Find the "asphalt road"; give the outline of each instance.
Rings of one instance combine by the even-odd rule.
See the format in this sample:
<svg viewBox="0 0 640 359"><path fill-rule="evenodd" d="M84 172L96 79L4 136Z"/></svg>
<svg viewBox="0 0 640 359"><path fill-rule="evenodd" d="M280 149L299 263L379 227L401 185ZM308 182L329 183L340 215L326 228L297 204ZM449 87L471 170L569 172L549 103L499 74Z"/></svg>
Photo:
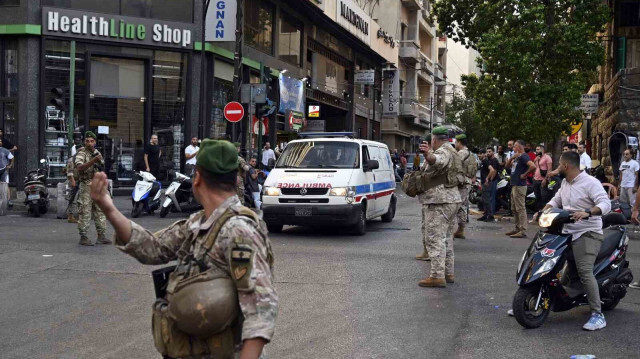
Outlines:
<svg viewBox="0 0 640 359"><path fill-rule="evenodd" d="M607 313L608 328L597 332L585 332L580 329L590 313L585 306L565 313L553 313L541 329L525 330L506 314L515 291L515 270L522 253L529 243L528 239L510 239L500 234L508 229L509 222L483 223L472 219L466 240L456 240L456 283L444 289L420 289L416 283L428 274L429 264L412 259L421 249L419 205L413 199L401 198L396 218L392 223L370 222L367 235L360 237L343 235L339 229L310 229L291 227L272 237L276 259L276 284L281 301L275 339L267 347L268 357L274 358L568 358L574 354L593 354L600 358L640 358L640 290L631 289L616 310ZM160 358L154 349L150 329L150 309L154 294L150 273L155 267L143 266L111 246L79 247L76 227L50 215L37 219L11 213L0 220L0 358ZM170 218L144 217L136 221L153 230L162 228L178 218L178 214L170 214ZM629 258L632 268L640 278L640 241L631 241ZM130 206L125 198L118 198L119 206L128 211Z"/></svg>

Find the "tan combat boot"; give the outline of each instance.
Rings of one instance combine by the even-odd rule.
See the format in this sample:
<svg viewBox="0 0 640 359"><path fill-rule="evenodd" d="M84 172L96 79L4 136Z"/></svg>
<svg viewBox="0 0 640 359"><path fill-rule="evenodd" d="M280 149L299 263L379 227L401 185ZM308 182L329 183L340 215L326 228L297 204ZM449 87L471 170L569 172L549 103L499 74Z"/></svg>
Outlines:
<svg viewBox="0 0 640 359"><path fill-rule="evenodd" d="M436 278L430 277L419 281L419 286L422 287L435 287L442 288L446 287L446 282L444 278Z"/></svg>
<svg viewBox="0 0 640 359"><path fill-rule="evenodd" d="M75 223L79 222L77 220L72 213L69 213L68 216L68 223Z"/></svg>
<svg viewBox="0 0 640 359"><path fill-rule="evenodd" d="M110 244L112 243L111 240L107 239L104 234L99 234L97 238L96 242L102 244Z"/></svg>
<svg viewBox="0 0 640 359"><path fill-rule="evenodd" d="M455 278L453 274L447 274L449 275L445 275L445 279L446 283L453 283L455 282Z"/></svg>
<svg viewBox="0 0 640 359"><path fill-rule="evenodd" d="M94 246L94 244L85 236L81 236L80 242L79 243L80 245L89 246Z"/></svg>
<svg viewBox="0 0 640 359"><path fill-rule="evenodd" d="M459 224L458 227L457 231L453 234L454 238L462 239L466 239L465 235L464 234L464 228L465 228L464 224Z"/></svg>
<svg viewBox="0 0 640 359"><path fill-rule="evenodd" d="M431 260L428 253L425 248L422 254L417 255L415 258L416 260L429 261Z"/></svg>

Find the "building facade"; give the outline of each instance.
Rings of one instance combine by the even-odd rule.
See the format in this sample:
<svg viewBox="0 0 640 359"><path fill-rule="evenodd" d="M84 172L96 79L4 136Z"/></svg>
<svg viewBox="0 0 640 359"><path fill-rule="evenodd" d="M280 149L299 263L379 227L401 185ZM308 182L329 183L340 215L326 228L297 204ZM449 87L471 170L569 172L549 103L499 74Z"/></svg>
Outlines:
<svg viewBox="0 0 640 359"><path fill-rule="evenodd" d="M234 41L212 42L202 45L203 1L77 0L6 0L0 2L0 128L4 128L6 138L18 146L15 169L10 172L12 184L21 189L21 180L28 170L36 168L39 158L47 158L51 164L50 183L65 179L62 170L69 153L68 130L79 138L88 129L98 134L98 147L107 161L105 170L116 186L134 184L136 170L143 169L144 149L153 133L158 135L162 153L159 180L170 180L170 171L182 169L185 148L192 136L217 138L231 135L249 149L257 147L257 129L262 122L263 141L284 144L305 128L329 131L351 130L360 138L381 139L381 118L376 85L354 85L355 74L362 69L381 70L384 63L397 57L397 50L375 35L379 26L350 0L296 1L244 0L244 39L241 77L244 84L267 83L268 106L261 109L262 121L247 116L235 127L223 118L224 105L235 98L233 87ZM319 116L307 119L310 104L319 108ZM269 68L266 75L260 76L265 67Z"/></svg>
<svg viewBox="0 0 640 359"><path fill-rule="evenodd" d="M599 94L600 104L598 113L592 116L590 120L586 120L583 126L583 138L588 139L592 158L601 162L611 180L618 177L618 170L622 157L623 152L629 145L638 146L631 138L638 138L640 131L640 3L632 0L616 0L609 2L613 14L613 18L606 28L606 32L602 36L606 54L605 63L599 70L598 83L592 86L589 93Z"/></svg>
<svg viewBox="0 0 640 359"><path fill-rule="evenodd" d="M436 24L430 21L432 1L426 0L381 0L378 6L374 8L374 16L383 28L391 29L393 36L399 41L399 51L397 63L400 79L399 116L384 119L382 128L383 140L390 148L403 149L408 152L415 152L425 133L435 126L444 123L445 113L446 78L447 54L446 38L439 36L436 31Z"/></svg>
<svg viewBox="0 0 640 359"><path fill-rule="evenodd" d="M477 63L477 59L479 59L480 55L478 51L472 48L466 48L466 46L447 38L448 57L447 78L447 82L451 89L460 93L462 89L461 76L473 74L480 74L481 70Z"/></svg>

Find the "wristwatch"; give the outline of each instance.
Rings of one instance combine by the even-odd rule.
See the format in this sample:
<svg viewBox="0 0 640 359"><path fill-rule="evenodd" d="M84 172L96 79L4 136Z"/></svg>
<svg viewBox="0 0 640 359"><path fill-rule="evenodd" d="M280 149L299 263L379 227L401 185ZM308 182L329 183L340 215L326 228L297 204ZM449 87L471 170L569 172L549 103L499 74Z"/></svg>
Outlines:
<svg viewBox="0 0 640 359"><path fill-rule="evenodd" d="M586 209L585 211L589 216L593 215L591 213L591 209Z"/></svg>

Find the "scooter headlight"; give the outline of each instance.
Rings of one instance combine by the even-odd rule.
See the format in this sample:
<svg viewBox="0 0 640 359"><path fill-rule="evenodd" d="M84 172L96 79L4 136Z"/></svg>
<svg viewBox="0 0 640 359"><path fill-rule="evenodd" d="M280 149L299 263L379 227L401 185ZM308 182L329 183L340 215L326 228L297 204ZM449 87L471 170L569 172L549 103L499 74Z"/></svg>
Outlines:
<svg viewBox="0 0 640 359"><path fill-rule="evenodd" d="M280 188L274 187L265 187L263 194L266 196L279 196L281 195L281 191Z"/></svg>
<svg viewBox="0 0 640 359"><path fill-rule="evenodd" d="M540 275L540 276L544 275L554 268L560 258L559 256L547 260L534 274L535 275Z"/></svg>
<svg viewBox="0 0 640 359"><path fill-rule="evenodd" d="M540 217L539 222L539 226L543 228L547 228L550 227L553 221L559 214L560 213L543 213Z"/></svg>

